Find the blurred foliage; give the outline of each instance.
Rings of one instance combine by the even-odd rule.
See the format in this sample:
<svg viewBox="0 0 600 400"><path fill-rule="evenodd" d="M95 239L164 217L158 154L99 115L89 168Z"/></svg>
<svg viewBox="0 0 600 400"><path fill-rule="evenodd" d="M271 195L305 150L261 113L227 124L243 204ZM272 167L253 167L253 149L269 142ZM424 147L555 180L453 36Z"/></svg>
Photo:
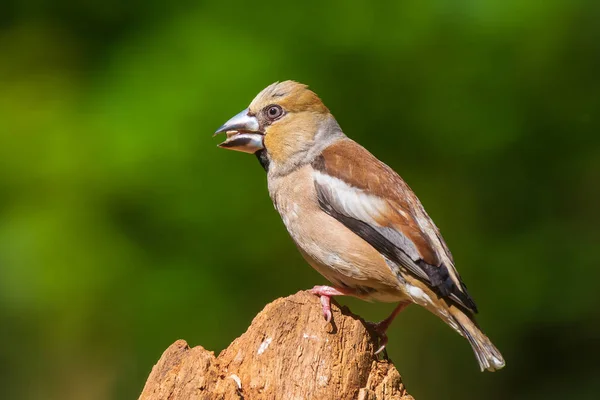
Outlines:
<svg viewBox="0 0 600 400"><path fill-rule="evenodd" d="M597 399L599 394L600 272L595 252L600 242L600 5L597 1L435 0L276 3L131 1L3 0L0 9L0 397L7 399L129 399L137 397L154 362L168 345L180 337L218 352L239 335L266 302L325 281L301 259L267 196L264 173L252 156L218 150L211 135L215 128L243 108L266 84L291 78L309 84L323 99L349 135L405 176L440 227L481 310L480 323L508 359L505 371L480 374L467 342L421 308L410 308L391 326L389 352L416 399ZM367 319L383 318L394 306L339 299Z"/></svg>

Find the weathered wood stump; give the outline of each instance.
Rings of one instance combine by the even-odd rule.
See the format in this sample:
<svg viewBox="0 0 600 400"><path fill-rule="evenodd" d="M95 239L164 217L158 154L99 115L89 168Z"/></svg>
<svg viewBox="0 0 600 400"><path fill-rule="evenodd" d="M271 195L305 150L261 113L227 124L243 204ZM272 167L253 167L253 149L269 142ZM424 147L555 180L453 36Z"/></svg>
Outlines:
<svg viewBox="0 0 600 400"><path fill-rule="evenodd" d="M214 399L231 400L278 399L291 400L302 399L415 400L406 393L399 373L389 360L378 360L374 353L377 346L377 338L365 321L353 314L345 307L340 309L337 304L332 304L333 324L325 324L318 298L306 292L300 292L294 295L276 300L265 307L255 318L247 331L217 356L200 346L190 348L184 340L178 340L167 349L152 370L139 400L177 400Z"/></svg>

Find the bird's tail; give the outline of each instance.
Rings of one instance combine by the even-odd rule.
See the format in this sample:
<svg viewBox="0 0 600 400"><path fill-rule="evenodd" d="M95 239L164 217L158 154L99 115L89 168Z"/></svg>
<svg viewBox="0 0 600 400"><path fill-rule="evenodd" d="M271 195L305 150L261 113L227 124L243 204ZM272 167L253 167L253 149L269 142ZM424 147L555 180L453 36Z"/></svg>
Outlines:
<svg viewBox="0 0 600 400"><path fill-rule="evenodd" d="M504 367L505 362L499 350L495 347L487 336L482 332L473 319L458 308L454 307L450 307L449 312L458 325L459 331L470 343L480 366L481 370L495 371Z"/></svg>

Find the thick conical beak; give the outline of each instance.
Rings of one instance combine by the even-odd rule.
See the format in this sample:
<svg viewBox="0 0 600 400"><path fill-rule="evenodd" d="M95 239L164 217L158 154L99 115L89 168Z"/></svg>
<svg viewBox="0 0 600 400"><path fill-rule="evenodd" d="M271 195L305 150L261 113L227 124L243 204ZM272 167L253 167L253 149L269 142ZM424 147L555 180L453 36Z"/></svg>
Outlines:
<svg viewBox="0 0 600 400"><path fill-rule="evenodd" d="M247 108L229 120L216 131L214 135L222 133L226 133L227 137L226 141L222 142L219 147L253 154L253 153L264 148L263 139L264 133L260 131L260 125L257 118L249 114Z"/></svg>

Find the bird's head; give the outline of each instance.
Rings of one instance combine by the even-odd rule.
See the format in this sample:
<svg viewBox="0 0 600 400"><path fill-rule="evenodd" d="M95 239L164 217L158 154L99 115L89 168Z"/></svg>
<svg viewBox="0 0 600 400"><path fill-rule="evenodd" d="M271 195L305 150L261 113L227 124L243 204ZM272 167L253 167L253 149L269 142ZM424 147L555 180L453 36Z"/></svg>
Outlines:
<svg viewBox="0 0 600 400"><path fill-rule="evenodd" d="M317 95L305 85L292 81L286 81L273 83L260 92L246 109L237 114L218 129L215 134L226 133L227 139L218 146L223 148L250 153L265 153L269 163L275 164L282 170L292 168L306 162L310 162L311 154L316 152L325 143L329 143L332 137L343 135L333 117Z"/></svg>

